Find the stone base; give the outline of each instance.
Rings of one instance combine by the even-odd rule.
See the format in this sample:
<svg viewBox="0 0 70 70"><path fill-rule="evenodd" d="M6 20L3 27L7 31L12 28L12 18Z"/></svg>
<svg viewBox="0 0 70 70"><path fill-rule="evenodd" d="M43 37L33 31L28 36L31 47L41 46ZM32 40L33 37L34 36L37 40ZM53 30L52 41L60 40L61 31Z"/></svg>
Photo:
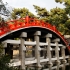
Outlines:
<svg viewBox="0 0 70 70"><path fill-rule="evenodd" d="M41 65L37 65L38 69L39 68L43 67Z"/></svg>
<svg viewBox="0 0 70 70"><path fill-rule="evenodd" d="M26 70L26 68L22 69L19 70Z"/></svg>

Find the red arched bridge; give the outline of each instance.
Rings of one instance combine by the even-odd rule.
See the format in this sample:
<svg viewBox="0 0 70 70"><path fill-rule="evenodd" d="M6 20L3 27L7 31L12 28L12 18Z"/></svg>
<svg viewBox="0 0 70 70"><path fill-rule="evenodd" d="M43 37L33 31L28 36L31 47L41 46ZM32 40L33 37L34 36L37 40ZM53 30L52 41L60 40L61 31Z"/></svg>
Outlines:
<svg viewBox="0 0 70 70"><path fill-rule="evenodd" d="M14 55L11 49L16 46L19 47L19 51L16 53L18 53L20 57L19 58L17 57L19 60L19 62L15 64L16 63L12 63L15 65L13 66L17 66L21 65L21 68L23 69L26 67L24 66L30 64L34 63L37 63L38 66L40 66L42 62L49 62L47 63L52 64L52 61L57 61L59 64L60 60L64 61L68 59L66 58L70 58L69 57L68 51L70 51L70 48L68 43L65 39L64 36L62 36L60 32L56 29L56 27L48 23L41 20L35 19L36 18L31 18L27 16L28 17L19 19L6 22L7 25L5 26L0 27L0 41L6 45L4 45L5 49L5 54L7 53L13 55L11 56L12 60L14 58L13 54ZM67 53L67 57L66 55Z"/></svg>

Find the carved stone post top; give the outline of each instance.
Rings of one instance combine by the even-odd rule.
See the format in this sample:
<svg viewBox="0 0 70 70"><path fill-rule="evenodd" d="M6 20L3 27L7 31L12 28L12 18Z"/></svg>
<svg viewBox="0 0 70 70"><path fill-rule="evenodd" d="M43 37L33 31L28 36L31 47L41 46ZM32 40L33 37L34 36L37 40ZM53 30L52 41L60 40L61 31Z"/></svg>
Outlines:
<svg viewBox="0 0 70 70"><path fill-rule="evenodd" d="M61 39L57 38L52 41L54 42L60 42L60 40Z"/></svg>
<svg viewBox="0 0 70 70"><path fill-rule="evenodd" d="M39 35L40 36L41 35L41 31L37 31L33 34L35 35Z"/></svg>
<svg viewBox="0 0 70 70"><path fill-rule="evenodd" d="M27 36L27 32L22 32L20 36L21 37L26 38Z"/></svg>
<svg viewBox="0 0 70 70"><path fill-rule="evenodd" d="M45 37L47 37L52 38L52 34L49 33L44 36Z"/></svg>

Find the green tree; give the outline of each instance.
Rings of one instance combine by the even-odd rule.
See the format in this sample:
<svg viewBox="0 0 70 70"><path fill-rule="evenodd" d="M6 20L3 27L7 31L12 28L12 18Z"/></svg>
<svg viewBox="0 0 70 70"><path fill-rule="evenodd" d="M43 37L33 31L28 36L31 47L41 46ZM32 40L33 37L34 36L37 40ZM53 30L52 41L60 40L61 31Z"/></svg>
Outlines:
<svg viewBox="0 0 70 70"><path fill-rule="evenodd" d="M22 18L27 16L27 15L31 17L35 17L33 13L32 13L26 8L19 8L17 9L15 8L12 13L11 16L12 19Z"/></svg>
<svg viewBox="0 0 70 70"><path fill-rule="evenodd" d="M48 18L48 22L52 23L54 25L59 29L58 25L62 23L63 24L65 24L66 20L67 22L68 16L66 14L65 10L60 8L56 8L58 7L51 9L50 12L50 16Z"/></svg>
<svg viewBox="0 0 70 70"><path fill-rule="evenodd" d="M4 19L5 18L0 17L0 27L8 27L8 25Z"/></svg>
<svg viewBox="0 0 70 70"><path fill-rule="evenodd" d="M0 44L0 56L2 54L3 48L3 44L1 42Z"/></svg>
<svg viewBox="0 0 70 70"><path fill-rule="evenodd" d="M56 0L54 1L58 3L59 1L61 3L65 0Z"/></svg>
<svg viewBox="0 0 70 70"><path fill-rule="evenodd" d="M65 7L64 9L66 13L66 14L68 17L67 21L65 23L65 27L66 31L65 29L65 34L70 34L70 0L54 0L57 2L58 4L58 2L62 4L63 2ZM65 18L64 21L66 18L65 16Z"/></svg>
<svg viewBox="0 0 70 70"><path fill-rule="evenodd" d="M47 22L47 18L49 17L49 11L46 10L46 8L42 8L36 5L33 5L34 9L36 10L37 16L40 20L45 20L43 21Z"/></svg>
<svg viewBox="0 0 70 70"><path fill-rule="evenodd" d="M37 14L38 15L40 19L45 19L45 21L47 21L54 25L58 26L59 23L65 23L68 18L68 16L66 14L65 10L60 8L57 8L57 7L50 10L50 12L49 12L44 8L40 8L39 6L33 5L36 10Z"/></svg>
<svg viewBox="0 0 70 70"><path fill-rule="evenodd" d="M35 9L37 14L40 18L46 17L50 14L49 13L45 8L38 7L40 6L33 5Z"/></svg>
<svg viewBox="0 0 70 70"><path fill-rule="evenodd" d="M66 34L70 34L70 19L68 19L65 24L67 31L66 29Z"/></svg>
<svg viewBox="0 0 70 70"><path fill-rule="evenodd" d="M55 0L55 2L57 2L58 4L58 2L62 4L63 2L64 4L66 13L70 15L70 0Z"/></svg>
<svg viewBox="0 0 70 70"><path fill-rule="evenodd" d="M68 19L68 15L66 13L65 9L62 9L57 7L50 10L50 12L49 12L44 8L40 8L39 6L33 5L36 11L39 18L40 19L50 23L51 24L56 26L59 31L61 31L62 34L64 34L67 29L65 26L65 24ZM61 26L63 27L62 28L61 27L60 29L60 24L63 24ZM63 32L62 29L63 28ZM65 31L65 29L66 29L66 30Z"/></svg>
<svg viewBox="0 0 70 70"><path fill-rule="evenodd" d="M17 70L17 69L13 67L9 67L10 57L7 55L1 55L0 58L0 70Z"/></svg>

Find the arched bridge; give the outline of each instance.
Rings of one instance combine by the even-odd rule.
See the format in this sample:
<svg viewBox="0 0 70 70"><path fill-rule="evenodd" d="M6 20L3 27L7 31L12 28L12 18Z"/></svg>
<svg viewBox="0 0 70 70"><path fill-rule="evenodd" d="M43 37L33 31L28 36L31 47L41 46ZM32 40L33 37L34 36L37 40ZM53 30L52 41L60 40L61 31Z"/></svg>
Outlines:
<svg viewBox="0 0 70 70"><path fill-rule="evenodd" d="M33 63L37 63L38 66L40 66L42 62L48 62L48 64L52 64L52 61L55 61L60 62L60 60L65 61L68 57L69 59L69 55L67 51L70 51L70 48L68 43L65 39L64 36L62 36L60 32L56 29L56 27L48 23L41 20L35 19L36 18L31 18L27 16L28 17L19 19L6 22L7 25L2 27L0 27L0 42L4 43L5 50L5 54L7 53L13 55L11 56L12 60L14 58L13 53L12 47L16 47L15 46L19 47L18 53L20 57L18 58L18 57L16 58L21 59L20 60L17 65L17 63L15 64L14 62L14 66L19 66L20 64L22 69L26 68L25 67L25 65L31 64ZM29 52L29 56L28 54ZM66 55L67 53L67 57Z"/></svg>

